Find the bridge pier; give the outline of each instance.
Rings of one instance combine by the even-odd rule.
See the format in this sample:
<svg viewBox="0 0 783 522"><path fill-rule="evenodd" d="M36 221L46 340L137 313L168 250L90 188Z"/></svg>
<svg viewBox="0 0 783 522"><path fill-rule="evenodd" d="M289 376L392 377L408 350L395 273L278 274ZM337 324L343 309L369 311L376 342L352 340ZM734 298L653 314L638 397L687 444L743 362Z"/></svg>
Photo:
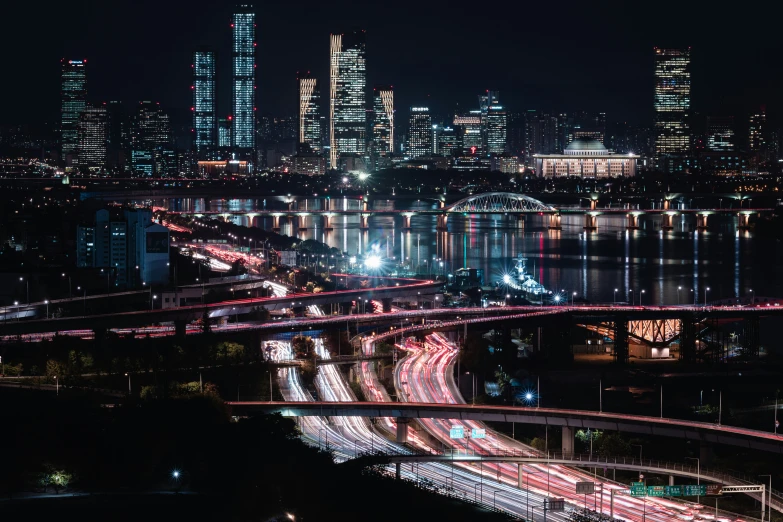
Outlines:
<svg viewBox="0 0 783 522"><path fill-rule="evenodd" d="M278 215L274 215L272 216L273 220L273 228L272 226L273 231L279 231L280 229L280 217L282 217Z"/></svg>
<svg viewBox="0 0 783 522"><path fill-rule="evenodd" d="M561 451L563 455L573 455L574 451L574 432L572 427L562 426L562 434Z"/></svg>
<svg viewBox="0 0 783 522"><path fill-rule="evenodd" d="M369 218L369 214L361 214L360 217L360 229L363 230L368 230L369 228L369 224L368 220Z"/></svg>
<svg viewBox="0 0 783 522"><path fill-rule="evenodd" d="M595 210L597 207L597 203L598 203L597 199L591 199L590 202L590 208L591 210Z"/></svg>
<svg viewBox="0 0 783 522"><path fill-rule="evenodd" d="M395 477L398 481L401 477L401 464L402 463L398 462L396 463L395 464Z"/></svg>
<svg viewBox="0 0 783 522"><path fill-rule="evenodd" d="M760 339L760 321L758 316L748 317L743 320L743 337L742 342L743 350L747 356L758 357L759 353Z"/></svg>
<svg viewBox="0 0 783 522"><path fill-rule="evenodd" d="M447 229L447 220L448 216L446 214L442 214L437 216L437 221L436 230L442 231L446 231Z"/></svg>
<svg viewBox="0 0 783 522"><path fill-rule="evenodd" d="M298 215L297 218L298 224L298 228L300 231L307 230L306 223L306 216L302 215Z"/></svg>
<svg viewBox="0 0 783 522"><path fill-rule="evenodd" d="M696 358L696 327L694 323L694 319L693 314L682 315L680 319L680 359L686 362L694 362Z"/></svg>
<svg viewBox="0 0 783 522"><path fill-rule="evenodd" d="M551 230L562 230L561 221L561 215L557 213L549 214L549 224L548 228Z"/></svg>
<svg viewBox="0 0 783 522"><path fill-rule="evenodd" d="M673 475L669 475L669 486L674 486L675 484L675 478Z"/></svg>
<svg viewBox="0 0 783 522"><path fill-rule="evenodd" d="M518 488L520 489L524 489L524 488L523 479L524 481L523 465L524 464L520 463L518 465Z"/></svg>
<svg viewBox="0 0 783 522"><path fill-rule="evenodd" d="M410 214L406 215L405 214L401 217L403 217L403 224L402 226L403 230L410 230L411 228L411 216Z"/></svg>
<svg viewBox="0 0 783 522"><path fill-rule="evenodd" d="M706 230L707 228L708 214L697 214L696 218L696 222L697 230Z"/></svg>
<svg viewBox="0 0 783 522"><path fill-rule="evenodd" d="M585 219L584 230L592 231L597 230L597 216L594 214L588 214L590 213L584 215Z"/></svg>
<svg viewBox="0 0 783 522"><path fill-rule="evenodd" d="M325 231L329 231L333 230L333 228L331 222L331 215L326 213L323 217L323 228ZM328 201L330 200L325 200Z"/></svg>
<svg viewBox="0 0 783 522"><path fill-rule="evenodd" d="M634 230L639 229L639 218L637 214L628 214L627 217L627 224L626 228L630 230Z"/></svg>
<svg viewBox="0 0 783 522"><path fill-rule="evenodd" d="M410 418L396 417L396 443L408 443L408 423L410 422Z"/></svg>
<svg viewBox="0 0 783 522"><path fill-rule="evenodd" d="M672 230L673 228L673 215L669 213L667 213L662 216L663 217L662 230Z"/></svg>

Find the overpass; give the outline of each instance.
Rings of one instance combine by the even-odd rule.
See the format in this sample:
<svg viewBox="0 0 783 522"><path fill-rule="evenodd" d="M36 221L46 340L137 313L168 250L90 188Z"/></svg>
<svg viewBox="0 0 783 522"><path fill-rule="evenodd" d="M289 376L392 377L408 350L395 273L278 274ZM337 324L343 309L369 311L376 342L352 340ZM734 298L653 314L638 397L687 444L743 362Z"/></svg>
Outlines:
<svg viewBox="0 0 783 522"><path fill-rule="evenodd" d="M616 413L533 407L423 403L343 402L228 402L234 414L240 416L276 413L291 417L308 416L326 416L391 417L401 419L431 418L532 424L558 426L562 428L562 443L563 453L573 453L574 430L585 428L659 436L699 441L704 443L733 445L745 448L783 454L783 435L723 425L675 419Z"/></svg>

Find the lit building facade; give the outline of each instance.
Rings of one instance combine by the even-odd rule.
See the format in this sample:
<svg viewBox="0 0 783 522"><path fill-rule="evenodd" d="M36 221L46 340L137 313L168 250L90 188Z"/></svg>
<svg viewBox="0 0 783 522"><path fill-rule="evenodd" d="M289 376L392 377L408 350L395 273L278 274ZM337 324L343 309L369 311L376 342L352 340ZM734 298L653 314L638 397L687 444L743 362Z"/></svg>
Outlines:
<svg viewBox="0 0 783 522"><path fill-rule="evenodd" d="M507 131L507 114L505 109L499 105L489 105L486 120L486 150L489 155L503 155L506 149Z"/></svg>
<svg viewBox="0 0 783 522"><path fill-rule="evenodd" d="M226 149L231 147L231 117L226 118L220 118L218 121L218 147L222 149Z"/></svg>
<svg viewBox="0 0 783 522"><path fill-rule="evenodd" d="M686 49L665 49L655 48L655 94L654 101L656 138L655 145L655 153L657 162L661 165L667 163L665 156L671 156L683 155L690 152L690 143L691 139L689 121L691 98L690 48Z"/></svg>
<svg viewBox="0 0 783 522"><path fill-rule="evenodd" d="M133 172L143 175L171 176L176 174L176 157L173 148L171 128L168 115L160 108L159 104L148 101L141 101L134 118L131 140L131 164Z"/></svg>
<svg viewBox="0 0 783 522"><path fill-rule="evenodd" d="M194 52L193 61L193 104L192 108L193 118L194 145L197 160L212 159L218 144L216 105L216 81L215 54L210 51L203 50Z"/></svg>
<svg viewBox="0 0 783 522"><path fill-rule="evenodd" d="M433 156L433 144L432 119L428 107L411 107L409 123L407 156L411 159Z"/></svg>
<svg viewBox="0 0 783 522"><path fill-rule="evenodd" d="M312 77L308 74L298 77L299 89L299 117L298 142L307 144L314 153L321 153L321 146L320 89L317 79Z"/></svg>
<svg viewBox="0 0 783 522"><path fill-rule="evenodd" d="M463 154L481 154L482 144L483 143L481 127L481 116L480 111L470 111L469 115L457 116L454 117L453 124L458 131L462 145Z"/></svg>
<svg viewBox="0 0 783 522"><path fill-rule="evenodd" d="M78 163L80 167L86 167L92 169L100 169L105 167L107 163L108 125L108 114L105 106L88 106L81 113L78 126Z"/></svg>
<svg viewBox="0 0 783 522"><path fill-rule="evenodd" d="M248 153L255 148L255 26L255 16L252 5L239 5L232 17L232 92L232 146L238 153Z"/></svg>
<svg viewBox="0 0 783 522"><path fill-rule="evenodd" d="M394 94L392 86L382 86L374 88L373 103L373 135L374 149L377 154L381 156L387 156L392 154L394 150Z"/></svg>
<svg viewBox="0 0 783 522"><path fill-rule="evenodd" d="M61 146L62 159L68 167L77 163L78 139L78 127L80 115L85 108L87 92L86 85L86 68L87 60L69 60L61 59L62 70L61 75Z"/></svg>
<svg viewBox="0 0 783 522"><path fill-rule="evenodd" d="M748 147L751 152L755 154L758 154L766 149L766 139L765 135L766 131L766 114L765 107L762 106L760 110L749 117L748 138Z"/></svg>
<svg viewBox="0 0 783 522"><path fill-rule="evenodd" d="M535 154L536 170L539 177L549 178L564 177L596 178L627 177L635 176L637 163L639 156L634 154L617 155L610 152L598 140L588 140L576 139L564 150L563 154Z"/></svg>
<svg viewBox="0 0 783 522"><path fill-rule="evenodd" d="M366 150L366 43L364 31L354 31L330 36L330 168L337 169L341 155L364 155Z"/></svg>
<svg viewBox="0 0 783 522"><path fill-rule="evenodd" d="M452 157L461 152L461 143L454 127L450 126L440 126L437 135L437 154L446 157Z"/></svg>
<svg viewBox="0 0 783 522"><path fill-rule="evenodd" d="M722 152L731 151L735 150L735 144L734 121L732 117L709 117L707 124L707 147L709 151Z"/></svg>

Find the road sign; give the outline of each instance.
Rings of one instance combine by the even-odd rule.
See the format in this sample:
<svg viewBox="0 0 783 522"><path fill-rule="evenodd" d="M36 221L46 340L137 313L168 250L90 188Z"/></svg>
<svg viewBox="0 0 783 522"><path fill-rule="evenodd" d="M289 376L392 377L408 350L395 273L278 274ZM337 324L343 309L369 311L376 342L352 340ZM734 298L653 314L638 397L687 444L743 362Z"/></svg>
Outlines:
<svg viewBox="0 0 783 522"><path fill-rule="evenodd" d="M682 492L683 496L706 496L706 489L707 491L706 485L683 485L682 488L683 488Z"/></svg>
<svg viewBox="0 0 783 522"><path fill-rule="evenodd" d="M723 486L719 484L709 484L706 488L706 494L709 495L721 495Z"/></svg>
<svg viewBox="0 0 783 522"><path fill-rule="evenodd" d="M647 486L647 495L651 497L662 497L666 495L666 491L664 486Z"/></svg>
<svg viewBox="0 0 783 522"><path fill-rule="evenodd" d="M460 439L464 438L464 427L459 425L453 425L450 430L450 438L453 439Z"/></svg>
<svg viewBox="0 0 783 522"><path fill-rule="evenodd" d="M576 493L578 494L593 495L595 490L593 482L576 482Z"/></svg>
<svg viewBox="0 0 783 522"><path fill-rule="evenodd" d="M473 428L471 431L471 438L476 439L483 439L487 436L486 435L485 429Z"/></svg>
<svg viewBox="0 0 783 522"><path fill-rule="evenodd" d="M682 496L683 492L682 491L682 486L678 485L673 485L675 486L665 486L666 492L666 496L677 497L678 497Z"/></svg>
<svg viewBox="0 0 783 522"><path fill-rule="evenodd" d="M558 499L549 499L548 503L550 511L565 511L565 503L564 499L560 498Z"/></svg>
<svg viewBox="0 0 783 522"><path fill-rule="evenodd" d="M644 482L632 482L630 489L630 495L636 497L642 497L646 496L646 488Z"/></svg>

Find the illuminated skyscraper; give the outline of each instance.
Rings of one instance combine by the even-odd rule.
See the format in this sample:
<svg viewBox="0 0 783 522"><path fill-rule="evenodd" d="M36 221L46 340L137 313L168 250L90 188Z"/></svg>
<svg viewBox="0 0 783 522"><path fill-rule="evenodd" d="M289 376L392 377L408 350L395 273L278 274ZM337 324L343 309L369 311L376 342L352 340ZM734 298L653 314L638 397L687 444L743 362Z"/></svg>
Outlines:
<svg viewBox="0 0 783 522"><path fill-rule="evenodd" d="M507 114L505 108L499 105L489 105L486 120L486 153L492 155L500 155L505 153L507 134Z"/></svg>
<svg viewBox="0 0 783 522"><path fill-rule="evenodd" d="M315 153L321 153L320 106L320 89L317 79L310 76L309 72L300 76L298 80L299 86L299 143L304 143L309 145L311 151Z"/></svg>
<svg viewBox="0 0 783 522"><path fill-rule="evenodd" d="M733 117L709 117L707 127L707 148L711 151L722 152L735 150L735 138Z"/></svg>
<svg viewBox="0 0 783 522"><path fill-rule="evenodd" d="M79 166L95 169L101 169L107 165L108 123L108 114L105 106L86 106L81 113L78 125L78 162Z"/></svg>
<svg viewBox="0 0 783 522"><path fill-rule="evenodd" d="M433 156L433 132L432 119L428 107L410 107L410 113L407 154L410 159Z"/></svg>
<svg viewBox="0 0 783 522"><path fill-rule="evenodd" d="M468 115L454 116L453 124L457 130L460 137L459 140L462 144L463 153L472 155L481 154L482 143L481 122L481 115L480 111L471 111Z"/></svg>
<svg viewBox="0 0 783 522"><path fill-rule="evenodd" d="M340 34L331 34L330 39L330 167L337 170L339 157L344 154L355 155L364 155L366 148L366 105L365 100L366 78L366 53L365 32L359 30Z"/></svg>
<svg viewBox="0 0 783 522"><path fill-rule="evenodd" d="M173 150L172 134L168 115L162 111L158 103L154 103L150 101L141 101L133 121L133 129L131 139L131 159L132 169L136 174L167 176L176 175L176 156Z"/></svg>
<svg viewBox="0 0 783 522"><path fill-rule="evenodd" d="M374 149L377 154L383 156L392 154L394 150L394 94L392 86L381 86L374 88L373 105L373 135Z"/></svg>
<svg viewBox="0 0 783 522"><path fill-rule="evenodd" d="M689 117L691 101L690 97L691 89L690 66L690 49L665 49L655 48L655 99L654 103L655 115L656 145L655 143L656 162L660 166L666 162L665 157L675 155L684 155L690 151L690 138Z"/></svg>
<svg viewBox="0 0 783 522"><path fill-rule="evenodd" d="M239 5L233 14L231 26L233 30L232 55L232 75L233 79L232 92L232 147L238 152L251 152L255 147L255 16L252 5Z"/></svg>
<svg viewBox="0 0 783 522"><path fill-rule="evenodd" d="M197 160L203 160L213 159L213 155L217 146L216 88L215 77L215 57L213 51L195 51L193 58L193 104L192 108L193 114L194 146Z"/></svg>
<svg viewBox="0 0 783 522"><path fill-rule="evenodd" d="M750 151L757 154L766 148L766 139L765 135L766 131L766 115L765 108L763 105L759 111L749 117L749 126L748 130L749 148Z"/></svg>
<svg viewBox="0 0 783 522"><path fill-rule="evenodd" d="M80 116L86 105L86 66L87 60L69 60L61 59L62 70L61 81L61 143L62 159L68 167L77 163L78 138L78 126Z"/></svg>

